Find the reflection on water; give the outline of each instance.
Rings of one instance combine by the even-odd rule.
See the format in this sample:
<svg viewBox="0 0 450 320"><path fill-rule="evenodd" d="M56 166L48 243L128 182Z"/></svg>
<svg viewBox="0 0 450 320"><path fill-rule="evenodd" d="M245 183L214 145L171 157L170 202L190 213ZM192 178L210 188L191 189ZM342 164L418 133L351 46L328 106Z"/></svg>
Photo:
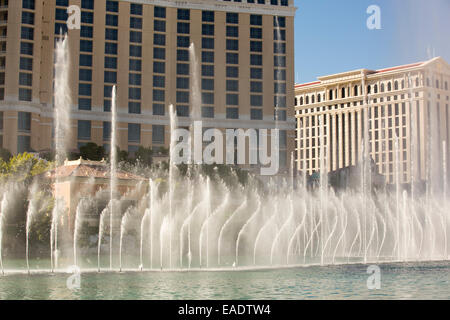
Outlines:
<svg viewBox="0 0 450 320"><path fill-rule="evenodd" d="M0 277L0 299L168 299L369 299L450 299L450 262L432 262L428 263L390 264L381 265L381 290L367 290L367 266L363 265L330 266L322 267L317 266L287 269L253 271L193 272L179 272L107 273L87 273L81 275L81 288L74 291L69 290L66 285L68 274L36 274L30 276L23 274Z"/></svg>

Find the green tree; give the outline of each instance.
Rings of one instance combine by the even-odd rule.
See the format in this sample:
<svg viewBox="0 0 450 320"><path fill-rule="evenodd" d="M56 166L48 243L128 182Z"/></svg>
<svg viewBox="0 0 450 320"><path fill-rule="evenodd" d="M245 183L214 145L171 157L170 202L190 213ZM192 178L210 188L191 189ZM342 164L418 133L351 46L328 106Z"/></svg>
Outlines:
<svg viewBox="0 0 450 320"><path fill-rule="evenodd" d="M80 155L83 159L87 160L98 161L102 160L105 156L105 151L103 147L96 144L92 142L90 142L85 145L81 147L80 148Z"/></svg>
<svg viewBox="0 0 450 320"><path fill-rule="evenodd" d="M13 179L17 182L25 182L30 183L33 177L41 174L47 171L52 167L52 163L42 159L37 158L35 155L25 152L26 153L19 154L13 157L7 162L1 159L0 160L0 180L4 181L9 179Z"/></svg>

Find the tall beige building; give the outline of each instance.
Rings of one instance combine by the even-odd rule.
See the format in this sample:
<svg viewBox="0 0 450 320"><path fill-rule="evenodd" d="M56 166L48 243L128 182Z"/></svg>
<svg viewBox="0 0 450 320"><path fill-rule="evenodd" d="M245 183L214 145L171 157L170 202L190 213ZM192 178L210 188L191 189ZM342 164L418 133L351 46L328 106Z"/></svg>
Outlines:
<svg viewBox="0 0 450 320"><path fill-rule="evenodd" d="M111 121L111 93L113 84L118 87L118 144L121 149L133 152L141 145L148 147L169 146L169 105L173 103L179 117L179 126L189 126L194 105L192 96L193 76L189 47L193 42L195 59L198 65L199 109L205 127L223 128L274 128L276 124L281 130L282 148L281 155L283 163L288 163L290 150L294 150L294 125L294 109L286 107L294 104L294 20L295 8L292 0L264 0L230 1L208 0L177 1L123 0L117 1L103 0L0 0L0 112L1 146L15 153L30 150L38 151L51 149L54 144L53 129L53 73L54 47L61 34L67 32L70 52L71 142L70 149L75 149L90 141L109 148ZM81 30L67 30L67 8L73 4L81 9Z"/></svg>
<svg viewBox="0 0 450 320"><path fill-rule="evenodd" d="M396 178L396 168L399 168L401 182L425 180L429 177L442 175L444 161L449 169L450 151L449 153L450 121L449 100L450 66L441 58L435 58L428 61L380 70L370 70L364 69L320 77L316 82L295 85L296 135L296 159L297 169L309 173L321 171L321 153L324 153L323 162L328 172L351 166L355 166L361 158L364 144L366 145L379 173L385 175L388 182L393 183ZM320 148L322 140L324 147Z"/></svg>

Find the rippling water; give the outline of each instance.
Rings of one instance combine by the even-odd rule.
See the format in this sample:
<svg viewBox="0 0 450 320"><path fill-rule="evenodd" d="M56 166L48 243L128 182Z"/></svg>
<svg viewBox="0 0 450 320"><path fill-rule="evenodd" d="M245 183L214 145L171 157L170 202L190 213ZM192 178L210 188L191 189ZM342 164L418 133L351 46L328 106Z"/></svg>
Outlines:
<svg viewBox="0 0 450 320"><path fill-rule="evenodd" d="M174 299L333 299L450 299L450 261L444 262L381 264L381 290L367 290L367 265L319 266L284 269L249 271L197 272L171 272L83 273L81 277L81 285L79 289L69 290L66 284L69 274L35 274L30 276L23 274L0 276L0 299Z"/></svg>

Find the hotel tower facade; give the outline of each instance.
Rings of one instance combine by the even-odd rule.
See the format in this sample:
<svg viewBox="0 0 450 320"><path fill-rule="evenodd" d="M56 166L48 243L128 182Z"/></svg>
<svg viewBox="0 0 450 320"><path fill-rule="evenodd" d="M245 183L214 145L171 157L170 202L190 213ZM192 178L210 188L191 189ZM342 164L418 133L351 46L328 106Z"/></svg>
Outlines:
<svg viewBox="0 0 450 320"><path fill-rule="evenodd" d="M90 141L109 149L111 125L111 94L113 85L117 85L118 103L118 144L121 150L136 151L138 146L153 147L168 147L170 141L169 105L173 104L179 118L179 126L189 126L194 105L192 94L194 72L192 61L197 61L198 69L199 106L195 106L201 115L204 127L255 129L278 127L281 131L281 164L289 163L290 150L294 150L294 110L288 107L294 104L294 20L295 8L292 0L267 0L229 1L207 0L177 1L123 0L119 1L101 0L0 0L0 146L15 154L20 152L51 150L54 144L53 96L54 92L54 50L56 41L67 31L70 59L71 136L69 149L73 150ZM81 29L68 30L66 22L68 18L67 8L74 5L81 10ZM192 42L194 50L189 53Z"/></svg>
<svg viewBox="0 0 450 320"><path fill-rule="evenodd" d="M323 162L328 172L351 166L356 166L361 159L365 145L379 173L385 175L387 183L394 183L397 177L396 168L400 171L400 182L425 181L432 177L436 181L442 178L444 165L449 168L450 151L449 153L450 121L449 99L450 67L447 62L440 58L435 58L428 61L375 71L364 69L320 77L316 82L295 85L296 137L296 165L298 170L305 171L309 174L321 171L321 153L325 154ZM323 140L324 147L320 145Z"/></svg>

